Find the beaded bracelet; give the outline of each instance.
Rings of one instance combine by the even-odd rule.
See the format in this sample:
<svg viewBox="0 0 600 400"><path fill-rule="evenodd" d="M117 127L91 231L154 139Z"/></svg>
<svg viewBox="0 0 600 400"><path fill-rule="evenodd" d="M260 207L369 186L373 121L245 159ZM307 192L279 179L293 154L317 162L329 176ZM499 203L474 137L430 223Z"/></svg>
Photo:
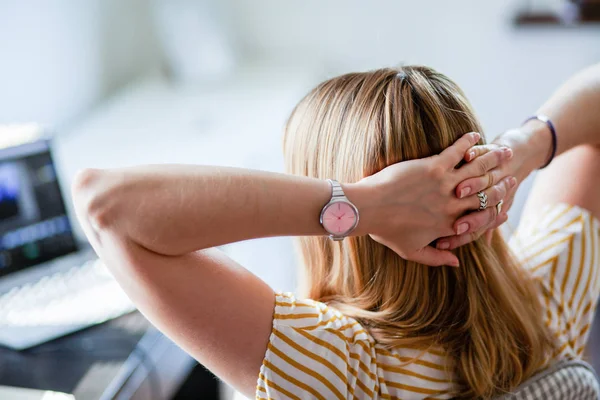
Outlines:
<svg viewBox="0 0 600 400"><path fill-rule="evenodd" d="M551 121L548 116L542 114L538 114L530 117L525 120L522 125L526 123L531 120L538 120L546 124L551 132L552 138L552 152L550 157L546 164L539 168L540 169L546 168L552 161L556 154L557 148L557 136L556 131L554 125Z"/></svg>

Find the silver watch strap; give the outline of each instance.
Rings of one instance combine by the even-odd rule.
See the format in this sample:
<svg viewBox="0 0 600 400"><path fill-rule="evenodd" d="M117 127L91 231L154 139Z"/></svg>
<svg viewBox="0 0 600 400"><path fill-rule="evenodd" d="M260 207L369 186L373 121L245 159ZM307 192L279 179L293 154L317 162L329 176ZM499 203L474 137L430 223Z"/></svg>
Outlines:
<svg viewBox="0 0 600 400"><path fill-rule="evenodd" d="M346 198L346 197L340 183L338 181L331 179L327 179L330 184L332 188L332 199L341 198Z"/></svg>

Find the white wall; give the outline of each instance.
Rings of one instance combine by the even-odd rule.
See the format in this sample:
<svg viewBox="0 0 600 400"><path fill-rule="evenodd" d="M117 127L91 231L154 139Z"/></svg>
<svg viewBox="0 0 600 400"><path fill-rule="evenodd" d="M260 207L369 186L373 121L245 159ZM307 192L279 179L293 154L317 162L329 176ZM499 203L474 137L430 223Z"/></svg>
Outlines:
<svg viewBox="0 0 600 400"><path fill-rule="evenodd" d="M523 1L437 0L378 0L366 2L361 0L307 0L300 2L269 0L228 0L230 25L237 29L238 38L250 55L262 55L320 60L324 76L403 63L421 63L429 65L450 76L464 88L491 134L511 126L533 111L558 83L583 66L600 61L600 25L584 28L517 28L512 25L512 18Z"/></svg>
<svg viewBox="0 0 600 400"><path fill-rule="evenodd" d="M360 0L305 0L301 2L270 0L188 0L207 3L223 13L220 17L247 57L300 60L318 65L323 78L344 72L397 64L402 62L428 64L447 74L461 84L472 101L489 133L493 134L511 126L533 111L558 83L577 69L600 59L600 26L584 28L516 28L510 23L517 7L526 2L520 0L500 1L459 0L450 2L441 0L376 0L367 2ZM0 122L33 120L55 124L63 123L82 113L113 89L159 65L161 58L152 24L152 0L28 0L2 0L0 4ZM560 4L560 0L534 0L534 6L543 3Z"/></svg>
<svg viewBox="0 0 600 400"><path fill-rule="evenodd" d="M483 124L489 139L521 122L526 116L531 115L562 81L582 67L600 61L600 24L586 27L515 27L512 22L517 10L527 2L518 0L504 1L461 0L455 1L429 0L377 0L373 1L351 0L306 0L299 2L272 0L229 0L226 9L230 26L236 30L239 43L249 57L271 57L307 61L319 66L323 78L354 70L362 70L406 63L419 63L429 65L448 75L462 87L471 101ZM516 224L527 190L520 190L510 220ZM566 2L559 0L536 0L529 2L539 10L546 5L556 9ZM523 187L528 188L530 180Z"/></svg>
<svg viewBox="0 0 600 400"><path fill-rule="evenodd" d="M33 121L59 126L81 115L104 96L125 82L160 64L160 56L156 46L151 25L151 15L147 0L27 0L2 0L0 4L0 123Z"/></svg>

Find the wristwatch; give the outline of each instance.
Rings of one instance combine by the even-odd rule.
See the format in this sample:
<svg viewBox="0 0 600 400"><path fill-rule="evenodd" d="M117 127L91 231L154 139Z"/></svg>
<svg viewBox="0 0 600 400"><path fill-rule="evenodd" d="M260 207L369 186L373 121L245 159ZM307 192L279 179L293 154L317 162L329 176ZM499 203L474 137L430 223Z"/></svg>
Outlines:
<svg viewBox="0 0 600 400"><path fill-rule="evenodd" d="M320 222L324 229L329 233L329 237L335 241L341 241L355 229L359 221L359 213L357 208L345 195L340 183L334 180L328 179L332 189L331 199L323 208L320 215Z"/></svg>

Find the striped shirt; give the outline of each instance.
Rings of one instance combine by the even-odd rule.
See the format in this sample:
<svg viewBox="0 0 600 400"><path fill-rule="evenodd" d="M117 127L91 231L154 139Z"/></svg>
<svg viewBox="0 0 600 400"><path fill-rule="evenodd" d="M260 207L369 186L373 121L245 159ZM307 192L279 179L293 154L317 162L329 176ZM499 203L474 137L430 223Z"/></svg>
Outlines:
<svg viewBox="0 0 600 400"><path fill-rule="evenodd" d="M274 321L266 353L259 375L256 394L256 399L388 399L451 398L454 392L452 378L445 370L443 352L439 349L425 351L406 348L385 349L355 320L320 302L296 298L290 293L277 293L275 301ZM600 265L600 224L587 210L564 204L553 204L541 209L539 213L524 218L510 242L511 247L525 268L529 269L539 289L539 294L544 310L544 319L556 338L558 348L554 357L558 359L581 357L593 317L600 289L599 269Z"/></svg>

